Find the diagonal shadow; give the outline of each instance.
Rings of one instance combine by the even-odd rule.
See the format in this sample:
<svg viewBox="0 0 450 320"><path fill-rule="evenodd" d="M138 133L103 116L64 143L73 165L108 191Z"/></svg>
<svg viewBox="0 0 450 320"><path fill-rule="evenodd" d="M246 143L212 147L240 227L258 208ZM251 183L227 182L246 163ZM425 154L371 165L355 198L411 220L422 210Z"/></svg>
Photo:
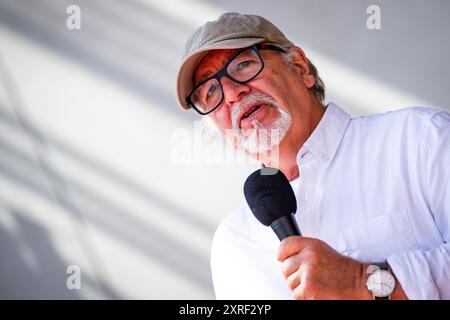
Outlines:
<svg viewBox="0 0 450 320"><path fill-rule="evenodd" d="M159 206L163 210L177 218L182 220L187 223L192 227L206 234L211 234L216 229L213 225L197 217L195 213L189 210L184 207L178 206L172 200L166 199L158 195L148 187L144 187L130 180L116 170L112 169L107 166L88 156L80 151L66 145L53 136L45 132L40 128L38 132L33 126L29 125L28 128L30 131L29 138L33 139L35 143L51 148L61 153L67 157L74 160L110 181L128 190L140 198L145 203L150 203ZM13 116L3 111L5 108L0 105L0 121L12 128L20 131L20 128Z"/></svg>
<svg viewBox="0 0 450 320"><path fill-rule="evenodd" d="M78 0L79 5L82 10L87 9L88 11L93 10L97 15L122 26L130 33L148 41L155 40L166 46L170 50L178 50L180 45L177 40L161 36L162 30L158 28L153 29L147 26L150 21L152 25L157 25L166 27L169 21L171 31L175 32L191 28L191 26L183 21L178 21L160 12L155 11L145 4L140 1L135 1L109 0L107 6L98 1L93 1L87 0L82 1ZM134 17L138 16L139 20L129 19L129 13ZM179 58L181 58L181 52L174 51Z"/></svg>
<svg viewBox="0 0 450 320"><path fill-rule="evenodd" d="M67 275L66 271L68 264L60 256L54 246L50 237L44 228L35 222L27 218L31 214L7 204L6 208L10 213L15 226L14 233L6 229L0 224L0 241L2 249L2 256L8 259L0 259L0 299L82 299L83 288L95 288L99 285L86 273L81 273L81 282L82 286L80 290L69 290L66 286ZM116 299L120 297L113 289L108 288L107 293L108 298Z"/></svg>
<svg viewBox="0 0 450 320"><path fill-rule="evenodd" d="M35 194L52 203L56 206L60 206L77 217L77 210L82 210L84 216L98 228L128 244L133 248L138 250L146 256L150 255L159 263L205 289L212 287L209 277L208 260L187 246L185 242L181 242L171 238L151 225L145 224L133 217L126 214L126 210L110 203L107 199L98 196L91 190L72 181L64 181L77 196L77 208L73 205L73 201L65 193L62 198L56 199L52 192L48 189L43 188L40 180L33 177L33 172L38 172L40 168L31 158L15 147L0 139L0 171L5 178L26 188Z"/></svg>
<svg viewBox="0 0 450 320"><path fill-rule="evenodd" d="M106 24L97 29L84 30L82 34L68 37L65 27L65 7L57 10L48 2L37 3L32 1L16 2L0 2L0 24L22 35L36 43L70 59L94 72L118 83L171 115L188 121L198 118L193 112L181 112L175 99L175 70L173 65L167 65L162 57L153 55L150 44L145 54L135 50L143 43L148 43L149 39L142 35L140 41L131 41L124 38L118 39L116 35L109 31L110 27ZM169 88L161 83L155 70L173 73L173 85ZM54 21L56 17L60 17L61 21L57 19L55 23L47 26L43 23L38 22L34 19L30 19L29 15L38 15L41 21ZM159 43L164 37L156 32L159 38L152 37L151 41ZM133 32L133 28L128 25L121 24L121 28L127 31ZM130 62L138 63L139 71L133 71ZM168 22L182 30L183 26L172 20ZM168 52L175 50L162 40L162 45L167 47ZM112 53L117 57L118 61L108 59ZM124 6L124 17L129 9ZM142 70L148 70L148 74L143 75ZM99 8L92 5L92 9L99 10ZM120 22L114 20L109 23Z"/></svg>

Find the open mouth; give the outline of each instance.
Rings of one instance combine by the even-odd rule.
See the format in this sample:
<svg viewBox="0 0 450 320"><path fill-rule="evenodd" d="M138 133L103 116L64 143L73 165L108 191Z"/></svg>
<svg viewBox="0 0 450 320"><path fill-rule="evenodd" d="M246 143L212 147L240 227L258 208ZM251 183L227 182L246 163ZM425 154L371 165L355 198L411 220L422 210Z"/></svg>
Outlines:
<svg viewBox="0 0 450 320"><path fill-rule="evenodd" d="M245 111L242 113L239 119L238 123L239 127L241 127L242 121L249 118L264 106L266 106L266 104L256 104L252 106L251 106Z"/></svg>

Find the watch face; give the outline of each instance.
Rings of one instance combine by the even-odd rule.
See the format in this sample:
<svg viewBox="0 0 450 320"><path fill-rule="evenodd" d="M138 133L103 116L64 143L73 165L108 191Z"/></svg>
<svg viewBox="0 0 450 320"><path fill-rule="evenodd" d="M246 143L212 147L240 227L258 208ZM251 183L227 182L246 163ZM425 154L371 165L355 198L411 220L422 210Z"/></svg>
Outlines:
<svg viewBox="0 0 450 320"><path fill-rule="evenodd" d="M369 276L366 284L368 289L377 297L386 297L390 295L394 291L395 285L395 279L389 271L385 270L378 270Z"/></svg>

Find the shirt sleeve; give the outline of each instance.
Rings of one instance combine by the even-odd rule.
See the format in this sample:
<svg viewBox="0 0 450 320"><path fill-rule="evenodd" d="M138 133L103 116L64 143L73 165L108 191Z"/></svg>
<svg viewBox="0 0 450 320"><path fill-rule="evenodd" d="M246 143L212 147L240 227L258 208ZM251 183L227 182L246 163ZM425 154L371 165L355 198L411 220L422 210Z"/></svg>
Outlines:
<svg viewBox="0 0 450 320"><path fill-rule="evenodd" d="M423 168L423 187L431 213L443 240L442 245L426 251L417 250L390 255L387 260L397 278L409 299L450 299L450 115L446 112L438 112L431 117L424 141L421 147L421 168Z"/></svg>

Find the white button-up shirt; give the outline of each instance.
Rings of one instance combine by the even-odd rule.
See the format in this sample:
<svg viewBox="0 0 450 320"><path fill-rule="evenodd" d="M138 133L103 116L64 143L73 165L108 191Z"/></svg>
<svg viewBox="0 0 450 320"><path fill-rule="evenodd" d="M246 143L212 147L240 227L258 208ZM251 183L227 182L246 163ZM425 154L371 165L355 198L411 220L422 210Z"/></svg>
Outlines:
<svg viewBox="0 0 450 320"><path fill-rule="evenodd" d="M321 239L340 253L362 262L382 262L386 259L409 299L450 299L450 115L443 111L427 108L410 108L378 115L352 118L335 104L330 103L317 127L298 153L297 160L301 177L291 182L297 199L296 219L303 236ZM281 264L276 260L279 242L273 231L256 220L246 203L232 212L221 222L214 237L211 254L212 276L217 299L293 299L281 271Z"/></svg>

